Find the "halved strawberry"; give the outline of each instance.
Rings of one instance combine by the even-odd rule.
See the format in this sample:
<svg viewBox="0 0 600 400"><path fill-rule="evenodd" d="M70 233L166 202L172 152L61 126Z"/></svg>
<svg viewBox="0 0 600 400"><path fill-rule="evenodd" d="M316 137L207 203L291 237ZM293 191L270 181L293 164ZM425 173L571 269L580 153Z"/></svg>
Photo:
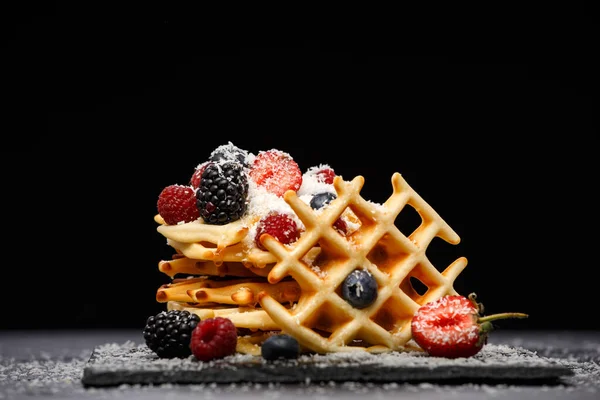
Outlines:
<svg viewBox="0 0 600 400"><path fill-rule="evenodd" d="M418 309L411 322L412 338L422 349L432 356L449 358L470 357L478 353L487 342L488 333L493 329L491 321L508 318L525 318L529 316L521 313L504 313L481 317L483 306L476 302L476 296L473 292L468 298L458 295L447 295L437 300L425 304Z"/></svg>
<svg viewBox="0 0 600 400"><path fill-rule="evenodd" d="M261 151L256 156L249 172L249 177L259 186L263 187L268 191L281 197L288 190L298 191L302 183L302 174L298 165L289 154L279 150L274 149L266 151Z"/></svg>

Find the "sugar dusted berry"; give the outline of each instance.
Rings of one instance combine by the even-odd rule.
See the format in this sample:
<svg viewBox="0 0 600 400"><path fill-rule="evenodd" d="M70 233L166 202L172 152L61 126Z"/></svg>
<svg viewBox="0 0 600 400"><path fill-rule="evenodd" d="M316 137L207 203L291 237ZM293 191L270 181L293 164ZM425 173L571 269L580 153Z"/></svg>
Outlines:
<svg viewBox="0 0 600 400"><path fill-rule="evenodd" d="M272 150L259 152L250 168L249 174L250 178L259 186L263 187L268 191L280 197L288 190L298 191L302 183L302 174L298 165L289 154L279 150L273 149Z"/></svg>
<svg viewBox="0 0 600 400"><path fill-rule="evenodd" d="M157 203L157 210L160 215L168 225L174 225L181 222L185 223L197 220L200 216L196 203L196 194L194 189L190 186L174 184L164 188L159 195Z"/></svg>
<svg viewBox="0 0 600 400"><path fill-rule="evenodd" d="M361 309L369 306L376 300L377 294L378 286L374 278L368 270L360 269L356 269L346 277L342 284L342 297L350 304L354 307Z"/></svg>
<svg viewBox="0 0 600 400"><path fill-rule="evenodd" d="M205 169L209 162L206 162L199 164L194 171L194 172L190 180L190 184L194 189L198 189L200 185L201 177Z"/></svg>
<svg viewBox="0 0 600 400"><path fill-rule="evenodd" d="M216 317L202 320L196 327L192 333L190 348L195 358L201 361L208 361L225 357L236 353L237 339L237 329L231 320L223 317Z"/></svg>
<svg viewBox="0 0 600 400"><path fill-rule="evenodd" d="M263 250L266 250L260 239L263 234L269 234L283 244L289 244L295 242L300 237L300 233L297 224L289 215L273 212L265 216L258 222L255 239L255 243L257 247Z"/></svg>
<svg viewBox="0 0 600 400"><path fill-rule="evenodd" d="M313 196L310 201L310 204L311 208L316 209L320 209L331 202L333 200L337 198L336 194L335 194L331 192L321 192L323 193L318 193Z"/></svg>
<svg viewBox="0 0 600 400"><path fill-rule="evenodd" d="M314 209L321 209L332 201L337 198L337 194L330 192L322 192L314 195L310 200L309 205ZM338 218L334 223L334 227L342 234L346 234L348 229L346 222L342 218Z"/></svg>
<svg viewBox="0 0 600 400"><path fill-rule="evenodd" d="M223 163L209 163L203 171L199 187L196 194L197 200L197 206L201 216L206 223L216 225L223 225L240 219L244 213L247 207L248 183L246 175L241 164L237 162L228 161Z"/></svg>
<svg viewBox="0 0 600 400"><path fill-rule="evenodd" d="M479 352L487 342L488 336L493 328L492 321L509 318L527 318L528 314L518 313L502 313L485 316L481 316L483 306L476 301L476 295L472 292L468 298L460 295L447 295L423 305L416 312L411 322L411 332L413 340L426 352L433 357L457 358L473 356Z"/></svg>
<svg viewBox="0 0 600 400"><path fill-rule="evenodd" d="M333 169L329 167L322 167L321 169L317 170L315 174L318 180L321 182L329 184L333 184L333 180L336 175Z"/></svg>
<svg viewBox="0 0 600 400"><path fill-rule="evenodd" d="M228 142L227 144L219 146L213 151L209 157L209 160L213 162L218 162L235 161L240 163L245 166L249 165L248 164L248 158L249 154L247 151L235 146L232 142Z"/></svg>
<svg viewBox="0 0 600 400"><path fill-rule="evenodd" d="M185 358L191 355L190 344L191 336L192 332L197 325L200 319L197 315L184 310L171 310L169 311L162 311L154 316L149 317L144 328L143 333L146 345L161 358Z"/></svg>

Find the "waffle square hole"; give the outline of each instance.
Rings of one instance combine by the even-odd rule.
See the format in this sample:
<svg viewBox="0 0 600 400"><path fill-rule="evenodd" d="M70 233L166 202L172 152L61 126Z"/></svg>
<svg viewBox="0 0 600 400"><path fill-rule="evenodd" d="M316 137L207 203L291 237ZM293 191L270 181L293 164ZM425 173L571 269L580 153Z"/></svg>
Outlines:
<svg viewBox="0 0 600 400"><path fill-rule="evenodd" d="M402 234L408 238L416 231L423 222L423 220L421 216L414 207L408 204L400 211L395 220L395 225Z"/></svg>
<svg viewBox="0 0 600 400"><path fill-rule="evenodd" d="M328 252L327 249L322 247L320 252L310 255L305 255L302 260L318 277L325 279L332 268L339 269L346 262L349 260L348 255Z"/></svg>
<svg viewBox="0 0 600 400"><path fill-rule="evenodd" d="M339 309L329 302L325 302L312 314L307 319L302 325L314 327L314 331L332 332L336 331L340 327L352 321L352 317L350 315L346 315L339 310Z"/></svg>
<svg viewBox="0 0 600 400"><path fill-rule="evenodd" d="M400 289L409 297L414 301L420 304L421 299L428 291L431 287L427 283L413 275L409 274L400 284Z"/></svg>
<svg viewBox="0 0 600 400"><path fill-rule="evenodd" d="M403 328L406 324L406 323L411 321L413 314L410 310L405 307L407 306L392 296L382 306L375 315L374 314L371 318L374 322L382 327L386 330L393 333Z"/></svg>
<svg viewBox="0 0 600 400"><path fill-rule="evenodd" d="M376 265L379 270L390 275L392 271L400 266L407 258L410 254L408 250L403 248L401 244L394 240L392 240L390 235L384 235L380 241L374 246L372 250L368 253L367 258L372 264Z"/></svg>

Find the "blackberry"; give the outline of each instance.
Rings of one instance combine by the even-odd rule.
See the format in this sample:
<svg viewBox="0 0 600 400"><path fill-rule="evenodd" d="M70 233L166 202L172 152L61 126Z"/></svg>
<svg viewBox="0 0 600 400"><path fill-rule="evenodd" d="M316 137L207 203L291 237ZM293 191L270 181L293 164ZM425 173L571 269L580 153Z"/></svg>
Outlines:
<svg viewBox="0 0 600 400"><path fill-rule="evenodd" d="M206 223L216 225L222 225L240 219L245 212L247 207L248 181L242 164L236 162L230 161L228 162L208 164L203 172L199 187L196 193L197 205L201 216Z"/></svg>
<svg viewBox="0 0 600 400"><path fill-rule="evenodd" d="M285 334L279 334L268 337L261 346L261 354L264 359L269 360L273 360L281 358L284 359L293 359L298 358L300 350L299 344L295 338Z"/></svg>
<svg viewBox="0 0 600 400"><path fill-rule="evenodd" d="M376 300L378 287L375 280L369 271L361 269L356 269L346 277L342 285L342 297L351 305L356 308L362 309L372 304Z"/></svg>
<svg viewBox="0 0 600 400"><path fill-rule="evenodd" d="M147 320L143 333L144 338L147 346L161 358L185 358L191 355L190 342L192 333L200 320L198 316L188 311L174 310L162 311L154 316L150 316Z"/></svg>

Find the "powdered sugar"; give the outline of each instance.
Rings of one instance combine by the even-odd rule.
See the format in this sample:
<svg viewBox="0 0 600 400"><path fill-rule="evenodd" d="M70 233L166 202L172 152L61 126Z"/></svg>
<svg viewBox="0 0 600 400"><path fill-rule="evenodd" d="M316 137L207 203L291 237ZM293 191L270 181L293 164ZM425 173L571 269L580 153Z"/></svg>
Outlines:
<svg viewBox="0 0 600 400"><path fill-rule="evenodd" d="M244 247L253 247L255 240L257 228L257 222L268 213L273 212L289 215L295 222L298 228L302 232L305 228L303 222L299 219L287 202L282 197L268 191L262 186L257 185L252 179L248 179L248 187L247 208L244 220L249 229L248 233L243 240ZM318 166L309 167L302 176L302 182L300 187L297 192L298 198L308 205L315 194L326 192L336 194L333 185L323 182L316 173L324 168L332 168L326 164L321 164ZM275 149L270 150L271 151L291 158L291 154ZM246 157L249 163L256 157L253 154L248 152ZM347 222L353 229L357 228L357 223ZM227 149L231 150L233 145L230 141Z"/></svg>
<svg viewBox="0 0 600 400"><path fill-rule="evenodd" d="M296 398L339 399L379 398L383 399L470 398L481 395L497 398L576 399L597 399L600 389L600 342L597 335L566 340L564 334L555 339L549 332L525 333L518 336L511 336L510 344L492 344L485 347L476 358L455 360L433 359L413 354L375 355L344 354L323 356L310 356L312 361L324 366L334 358L339 362L351 365L357 362L374 363L377 358L383 363L401 362L418 368L464 366L480 368L506 363L507 368L526 364L533 368L537 365L553 365L565 367L572 371L574 375L561 378L558 384L523 385L465 382L461 384L436 384L429 382L406 382L398 381L382 383L351 381L342 382L305 380L294 385L275 382L236 382L227 384L203 383L185 385L170 383L141 385L137 384L121 384L116 387L84 387L80 381L92 350L83 350L79 356L58 359L56 355L64 352L55 344L50 347L53 354L39 354L28 359L14 359L0 356L0 399L23 399L35 396L60 399L67 398L79 399L134 398L157 399L170 398L199 400L208 398L255 399ZM102 354L116 358L106 362L106 368L124 368L129 372L148 360L139 360L126 353L137 350L137 345L132 342L119 342L122 344L108 343L100 347ZM29 347L22 338L16 344L4 335L0 343L0 351L5 346L12 349ZM179 366L189 365L192 360L167 360L168 368L176 375ZM542 350L526 350L515 344L526 344ZM235 357L236 361L247 361L251 356ZM582 349L578 352L572 347L577 344ZM503 337L501 330L495 337ZM85 339L83 334L77 342Z"/></svg>

